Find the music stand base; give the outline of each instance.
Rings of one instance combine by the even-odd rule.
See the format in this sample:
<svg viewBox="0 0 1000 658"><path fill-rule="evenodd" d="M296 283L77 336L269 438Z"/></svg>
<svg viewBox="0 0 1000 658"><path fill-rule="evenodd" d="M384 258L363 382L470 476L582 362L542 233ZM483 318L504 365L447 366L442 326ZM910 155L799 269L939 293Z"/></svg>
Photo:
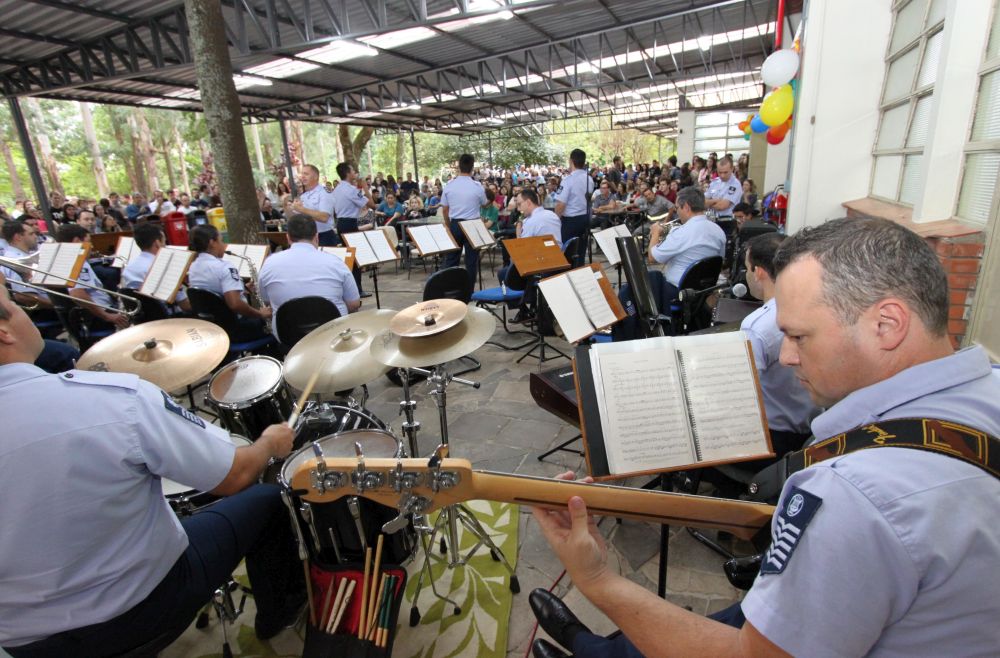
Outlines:
<svg viewBox="0 0 1000 658"><path fill-rule="evenodd" d="M585 456L584 452L580 450L573 450L566 447L578 440L582 440L582 435L578 433L578 435L543 453L537 457L537 461L542 461L549 456L559 451L569 452L581 456Z"/></svg>

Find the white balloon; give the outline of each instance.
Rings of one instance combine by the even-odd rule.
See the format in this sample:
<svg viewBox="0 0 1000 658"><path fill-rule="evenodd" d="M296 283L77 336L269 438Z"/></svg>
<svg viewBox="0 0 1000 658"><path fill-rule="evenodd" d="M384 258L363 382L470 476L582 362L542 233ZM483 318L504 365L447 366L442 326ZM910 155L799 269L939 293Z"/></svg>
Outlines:
<svg viewBox="0 0 1000 658"><path fill-rule="evenodd" d="M761 74L763 81L768 87L775 88L788 83L795 75L798 70L800 59L797 52L787 49L782 49L774 52L764 62L761 69Z"/></svg>

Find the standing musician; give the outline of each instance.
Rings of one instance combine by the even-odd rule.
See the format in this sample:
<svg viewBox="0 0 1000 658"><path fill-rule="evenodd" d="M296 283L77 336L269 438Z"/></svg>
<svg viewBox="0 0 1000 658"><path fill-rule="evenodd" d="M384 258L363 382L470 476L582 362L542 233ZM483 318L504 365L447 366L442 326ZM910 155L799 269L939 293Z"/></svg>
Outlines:
<svg viewBox="0 0 1000 658"><path fill-rule="evenodd" d="M319 296L334 303L343 317L361 308L360 295L350 271L342 260L335 255L319 251L315 223L306 215L293 215L288 221L286 230L290 247L269 257L262 267L259 277L261 300L270 305L276 315L282 304L292 299L310 296ZM343 181L336 189L344 185Z"/></svg>
<svg viewBox="0 0 1000 658"><path fill-rule="evenodd" d="M209 224L197 226L191 231L189 239L189 249L199 254L188 269L188 287L203 289L217 294L223 297L227 306L239 316L240 336L235 339L239 342L255 339L264 334L263 321L272 317L272 309L266 306L260 309L254 308L247 303L245 296L245 288L238 270L222 259L227 247L216 227Z"/></svg>
<svg viewBox="0 0 1000 658"><path fill-rule="evenodd" d="M302 167L301 176L303 191L298 200L291 203L290 207L292 212L309 216L315 221L319 238L318 243L322 246L336 246L338 242L337 235L334 231L334 220L335 216L333 195L320 184L320 172L315 165L307 164Z"/></svg>
<svg viewBox="0 0 1000 658"><path fill-rule="evenodd" d="M342 162L337 165L336 170L341 181L333 191L332 196L338 234L342 237L345 233L358 232L358 224L360 215L375 206L364 179L359 178L355 169L349 162ZM362 292L360 267L355 263L353 274L358 291L365 297L371 296Z"/></svg>
<svg viewBox="0 0 1000 658"><path fill-rule="evenodd" d="M15 658L50 656L109 656L123 654L161 636L178 637L245 556L257 607L256 631L259 638L273 637L302 610L304 585L287 516L277 485L253 485L270 458L289 455L294 433L285 425L272 425L250 446L236 448L225 432L182 408L162 390L132 374L77 371L51 376L31 364L42 349L42 338L25 313L0 289L0 408L4 409L4 433L0 448L0 527L6 529L0 535L0 645ZM229 498L179 521L162 495L161 477ZM50 413L35 413L38 399L50 402Z"/></svg>
<svg viewBox="0 0 1000 658"><path fill-rule="evenodd" d="M150 222L136 225L133 236L136 244L142 252L123 268L121 278L123 287L130 289L137 290L141 287L156 256L161 249L165 248L166 240L160 225ZM190 303L182 286L175 295L175 305L186 313L191 311Z"/></svg>
<svg viewBox="0 0 1000 658"><path fill-rule="evenodd" d="M701 191L692 186L678 192L676 207L680 226L668 234L661 242L660 238L664 228L658 223L650 227L650 239L647 251L649 262L663 264L666 283L662 298L672 300L677 298L682 277L691 266L701 260L716 256L723 258L726 244L726 235L720 227L705 216L705 198Z"/></svg>
<svg viewBox="0 0 1000 658"><path fill-rule="evenodd" d="M443 256L443 264L445 268L458 266L463 249L465 254L465 265L470 281L474 284L478 270L479 253L467 240L458 222L479 219L481 210L488 202L482 185L472 177L475 157L466 153L459 157L459 174L445 185L440 202L444 222L448 224L452 235L461 250L449 252Z"/></svg>
<svg viewBox="0 0 1000 658"><path fill-rule="evenodd" d="M555 214L561 217L562 225L561 243L565 243L574 237L579 237L575 257L571 264L575 267L582 266L587 250L590 207L589 200L593 191L593 182L586 170L586 153L580 149L572 149L569 158L570 173L563 179L553 195L556 201L554 210Z"/></svg>
<svg viewBox="0 0 1000 658"><path fill-rule="evenodd" d="M115 303L111 296L106 291L79 285L68 288L69 295L84 302L81 306L97 319L97 329L102 326L113 329L123 329L129 326L129 318L124 314L107 310L86 302L94 302L105 307L116 307ZM91 237L87 230L78 224L69 223L61 226L57 229L57 241L61 243L88 243ZM78 276L78 280L82 283L100 287L102 282L95 273L90 263L85 260Z"/></svg>
<svg viewBox="0 0 1000 658"><path fill-rule="evenodd" d="M946 453L876 445L818 462L786 480L772 524L772 543L753 586L739 608L726 611L731 627L684 610L608 569L605 546L579 496L570 499L568 512L534 511L536 520L580 591L620 626L624 634L612 640L593 635L558 599L539 589L531 597L543 629L577 656L702 655L777 656L975 656L995 655L999 645L1000 527L995 521L1000 479L983 468ZM902 418L936 418L970 426L980 432L1000 436L1000 386L985 351L979 345L955 352L947 332L949 302L946 275L933 251L918 235L891 221L851 217L804 229L781 245L774 259L778 324L785 335L780 362L793 370L816 404L827 408L810 425L818 441L871 423ZM536 643L536 656L562 656L553 645Z"/></svg>

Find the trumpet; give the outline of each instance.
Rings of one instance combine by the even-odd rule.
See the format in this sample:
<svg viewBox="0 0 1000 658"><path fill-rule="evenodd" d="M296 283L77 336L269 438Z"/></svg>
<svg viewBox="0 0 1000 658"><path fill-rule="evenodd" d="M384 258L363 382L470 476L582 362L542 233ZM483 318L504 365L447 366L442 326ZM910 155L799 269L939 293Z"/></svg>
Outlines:
<svg viewBox="0 0 1000 658"><path fill-rule="evenodd" d="M250 275L252 285L248 291L248 297L250 306L259 310L263 308L263 304L259 294L259 280L258 273L252 260L246 256L227 250L226 254L240 259L246 261ZM270 320L264 319L265 328L269 334L272 330Z"/></svg>
<svg viewBox="0 0 1000 658"><path fill-rule="evenodd" d="M4 265L20 275L26 272L33 272L63 280L74 285L104 292L120 300L122 304L121 308L109 306L90 300L83 300L64 293L22 280L17 285L33 289L51 296L57 296L81 304L87 305L116 313L121 313L132 320L141 309L141 303L134 298L102 287L33 267L27 264L36 262L37 254L25 257L17 258L0 257L0 265ZM31 311L37 308L37 304L26 308Z"/></svg>
<svg viewBox="0 0 1000 658"><path fill-rule="evenodd" d="M648 216L647 219L660 226L661 230L658 244L662 242L673 228L680 225L680 220L678 219L666 221L666 219L670 214L669 210L668 212L657 216Z"/></svg>

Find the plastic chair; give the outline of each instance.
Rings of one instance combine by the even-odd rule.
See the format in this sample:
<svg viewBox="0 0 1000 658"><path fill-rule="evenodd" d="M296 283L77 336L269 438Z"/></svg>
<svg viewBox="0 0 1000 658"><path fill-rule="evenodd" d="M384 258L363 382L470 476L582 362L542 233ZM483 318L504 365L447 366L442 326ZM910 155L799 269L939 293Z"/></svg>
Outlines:
<svg viewBox="0 0 1000 658"><path fill-rule="evenodd" d="M275 315L275 325L280 343L285 347L290 349L300 340L315 329L324 324L341 316L339 309L334 303L325 298L317 296L308 296L290 300L281 305Z"/></svg>
<svg viewBox="0 0 1000 658"><path fill-rule="evenodd" d="M670 302L671 328L674 335L686 334L692 331L708 327L711 321L711 313L706 302L716 285L723 266L723 258L717 256L700 260L689 267L682 277L678 289L682 292L681 299Z"/></svg>
<svg viewBox="0 0 1000 658"><path fill-rule="evenodd" d="M171 317L165 304L157 299L144 295L133 289L122 288L118 291L123 295L133 298L139 303L139 311L132 319L132 324L140 324L148 322L166 319Z"/></svg>
<svg viewBox="0 0 1000 658"><path fill-rule="evenodd" d="M236 341L240 331L238 317L228 306L222 296L214 292L198 288L188 288L187 294L196 318L211 322L223 328L230 338L229 355L252 353L261 350L275 343L275 338L271 335L267 335L247 341L240 342Z"/></svg>
<svg viewBox="0 0 1000 658"><path fill-rule="evenodd" d="M517 330L513 331L507 325L507 310L510 305L521 305L525 291L511 287L516 281L519 286L523 287L523 282L517 274L515 268L511 267L506 274L503 286L498 286L472 292L471 299L478 307L484 308L500 321L506 333L511 334L522 333L526 334L530 332ZM490 343L509 350L518 349L505 346L495 343ZM498 316L495 309L498 305L501 310L502 315Z"/></svg>
<svg viewBox="0 0 1000 658"><path fill-rule="evenodd" d="M77 305L72 301L59 295L50 295L49 298L52 302L58 317L69 335L76 343L81 353L86 352L92 345L115 332L113 327L95 325L95 318L85 309ZM56 291L69 294L64 287Z"/></svg>

